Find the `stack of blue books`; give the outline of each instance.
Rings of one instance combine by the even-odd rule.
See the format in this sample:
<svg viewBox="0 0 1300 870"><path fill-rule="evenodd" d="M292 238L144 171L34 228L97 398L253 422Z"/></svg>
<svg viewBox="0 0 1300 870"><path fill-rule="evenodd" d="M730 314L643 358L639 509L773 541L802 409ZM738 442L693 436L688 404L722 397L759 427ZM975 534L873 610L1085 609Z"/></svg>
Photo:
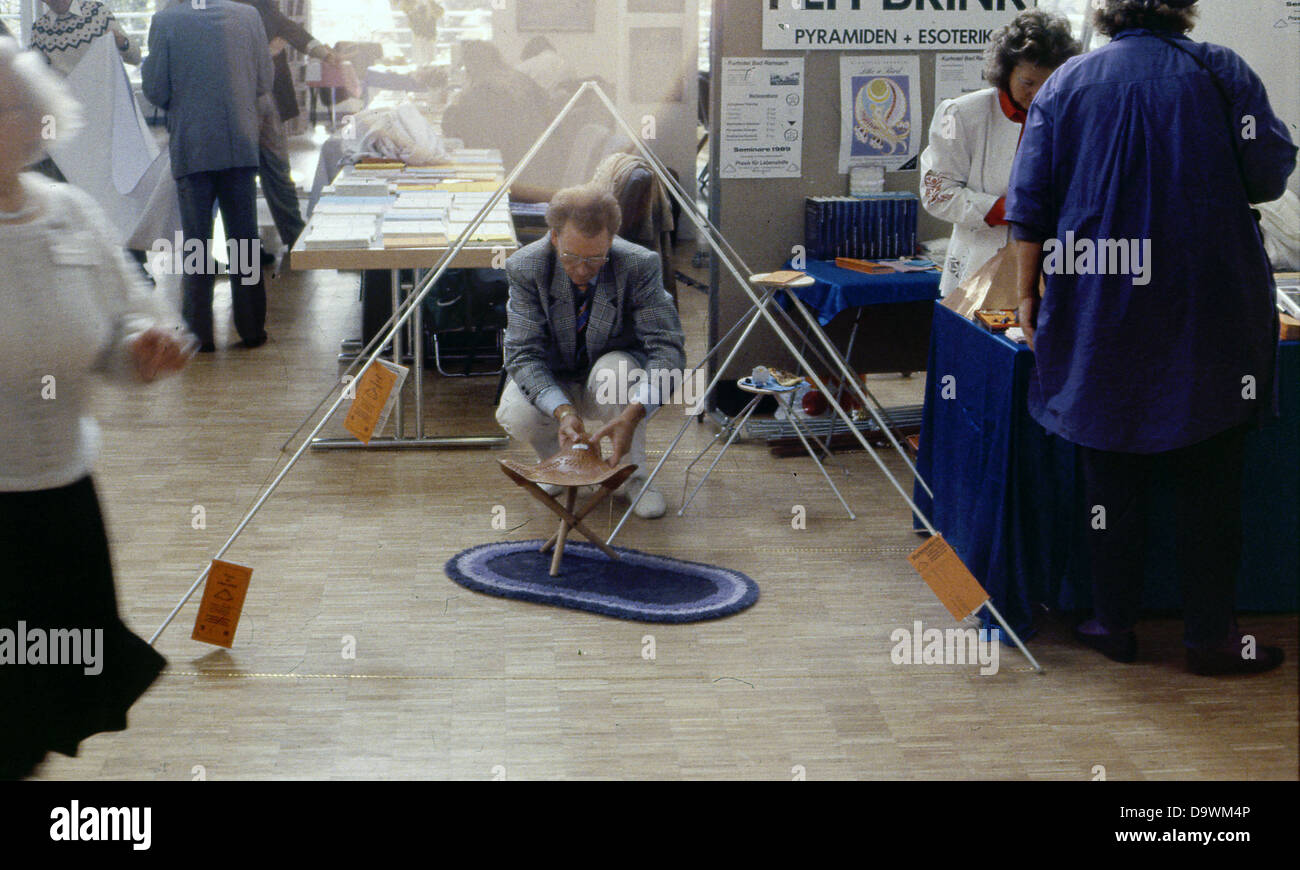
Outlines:
<svg viewBox="0 0 1300 870"><path fill-rule="evenodd" d="M830 196L805 198L805 247L811 259L831 260L837 257L876 259L891 259L913 256L917 250L917 225L920 200L916 194L904 192L884 192L861 197Z"/></svg>

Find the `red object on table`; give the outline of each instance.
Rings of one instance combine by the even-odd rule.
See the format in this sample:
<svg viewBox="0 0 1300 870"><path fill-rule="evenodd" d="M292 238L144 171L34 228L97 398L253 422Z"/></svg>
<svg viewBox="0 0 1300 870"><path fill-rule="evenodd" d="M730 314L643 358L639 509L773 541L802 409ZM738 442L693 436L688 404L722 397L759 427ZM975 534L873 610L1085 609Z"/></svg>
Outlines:
<svg viewBox="0 0 1300 870"><path fill-rule="evenodd" d="M801 403L802 409L806 415L813 417L817 417L826 413L829 408L829 404L821 392L817 390L809 390L802 398Z"/></svg>

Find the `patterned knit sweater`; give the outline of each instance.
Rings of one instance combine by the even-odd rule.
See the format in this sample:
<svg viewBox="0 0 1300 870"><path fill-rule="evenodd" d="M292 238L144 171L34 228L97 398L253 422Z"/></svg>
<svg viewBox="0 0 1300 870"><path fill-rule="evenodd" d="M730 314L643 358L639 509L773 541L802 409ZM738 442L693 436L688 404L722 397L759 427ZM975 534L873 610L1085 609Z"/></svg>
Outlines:
<svg viewBox="0 0 1300 870"><path fill-rule="evenodd" d="M116 39L115 33L124 33L112 13L99 0L73 0L65 14L57 15L51 10L33 25L31 47L43 54L53 67L65 76L74 69L93 40L106 35L111 39ZM127 49L119 50L125 63L140 64L141 55L139 47L128 39Z"/></svg>

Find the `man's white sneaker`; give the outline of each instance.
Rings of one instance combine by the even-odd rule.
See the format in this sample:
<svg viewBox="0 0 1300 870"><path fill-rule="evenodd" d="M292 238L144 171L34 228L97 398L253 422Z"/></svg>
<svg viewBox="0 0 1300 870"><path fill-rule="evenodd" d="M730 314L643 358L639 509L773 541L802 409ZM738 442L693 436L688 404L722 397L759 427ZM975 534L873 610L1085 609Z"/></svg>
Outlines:
<svg viewBox="0 0 1300 870"><path fill-rule="evenodd" d="M648 489L636 504L634 511L635 515L643 519L656 519L662 517L666 511L666 503L664 497L657 490ZM635 499L645 483L644 478L631 478L628 482L624 491L626 496L630 500Z"/></svg>

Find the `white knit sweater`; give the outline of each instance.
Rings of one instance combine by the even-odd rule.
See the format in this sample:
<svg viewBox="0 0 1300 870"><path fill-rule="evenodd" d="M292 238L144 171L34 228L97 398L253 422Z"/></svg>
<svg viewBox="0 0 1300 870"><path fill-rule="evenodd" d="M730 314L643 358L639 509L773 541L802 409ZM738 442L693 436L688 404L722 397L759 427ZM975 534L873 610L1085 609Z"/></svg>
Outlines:
<svg viewBox="0 0 1300 870"><path fill-rule="evenodd" d="M126 344L159 319L160 312L135 269L111 239L103 216L90 198L72 186L54 183L29 173L22 176L26 192L41 206L41 215L26 223L0 225L0 491L27 491L53 488L72 483L89 473L98 451L99 429L86 410L94 372L126 381L135 379Z"/></svg>

